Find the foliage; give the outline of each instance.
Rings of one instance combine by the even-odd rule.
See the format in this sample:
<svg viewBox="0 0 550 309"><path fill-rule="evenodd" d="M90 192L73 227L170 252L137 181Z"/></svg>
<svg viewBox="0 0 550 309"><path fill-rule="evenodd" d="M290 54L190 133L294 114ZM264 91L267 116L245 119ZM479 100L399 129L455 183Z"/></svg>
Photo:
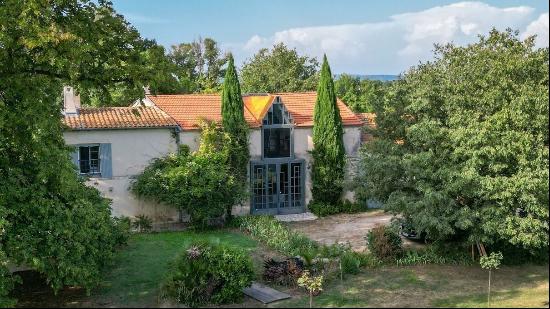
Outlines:
<svg viewBox="0 0 550 309"><path fill-rule="evenodd" d="M486 256L481 256L480 259L480 265L483 269L492 270L496 270L501 264L501 262L503 258L503 256L501 252L492 252L490 255Z"/></svg>
<svg viewBox="0 0 550 309"><path fill-rule="evenodd" d="M529 250L548 249L549 191L548 139L549 111L548 99L549 57L548 48L534 49L533 38L521 41L517 32L492 30L488 36L481 36L478 42L464 47L452 45L436 46L435 61L412 68L390 87L386 100L375 107L377 115L377 128L373 132L375 139L363 149L360 168L358 197L363 200L376 199L385 204L385 209L410 218L418 233L425 232L431 240L444 240L456 235L466 235L468 243L481 242L488 245L502 241Z"/></svg>
<svg viewBox="0 0 550 309"><path fill-rule="evenodd" d="M161 290L164 298L171 298L188 306L197 307L207 304L224 304L237 302L241 300L243 294L242 289L249 286L254 278L254 272L252 262L246 252L230 247L200 242L191 245L174 263L173 269L163 283Z"/></svg>
<svg viewBox="0 0 550 309"><path fill-rule="evenodd" d="M500 265L503 258L503 257L502 253L498 252L492 252L489 256L485 255L480 257L480 265L483 269L487 269L489 274L488 281L488 307L490 307L491 283L491 274L492 270L497 270Z"/></svg>
<svg viewBox="0 0 550 309"><path fill-rule="evenodd" d="M342 212L342 209L338 206L340 205L339 203L335 205L327 203L315 201L312 200L308 205L308 210L310 211L314 214L320 217L323 217L331 215L338 214Z"/></svg>
<svg viewBox="0 0 550 309"><path fill-rule="evenodd" d="M366 266L373 267L379 263L369 255L360 253L354 253L349 245L340 244L328 245L321 245L302 234L291 230L278 221L274 218L269 216L244 216L233 219L235 226L245 233L249 234L267 246L288 256L296 257L300 257L306 269L314 273L327 274L337 270L327 264L327 260L335 260L343 258L346 264L344 268L344 273L355 273L358 268Z"/></svg>
<svg viewBox="0 0 550 309"><path fill-rule="evenodd" d="M332 76L327 59L325 55L323 60L314 111L313 138L314 149L312 152L313 161L312 166L312 195L314 201L323 203L334 204L338 203L342 194L346 160L343 139L343 130L342 121L337 103Z"/></svg>
<svg viewBox="0 0 550 309"><path fill-rule="evenodd" d="M527 249L515 246L506 241L501 241L491 244L493 245L486 246L486 250L489 251L501 252L503 255L502 265L520 265L531 264L544 265L548 264L549 260L549 253L547 249L543 247L538 249Z"/></svg>
<svg viewBox="0 0 550 309"><path fill-rule="evenodd" d="M165 157L156 159L133 181L131 191L139 196L155 200L188 212L192 223L196 227L203 228L213 225L213 221L223 217L227 209L241 199L244 193L241 186L237 185L234 177L230 172L228 161L229 154L232 150L230 137L225 133L214 123L203 122L201 126L201 134L199 150L191 154L188 148L181 148L178 154L171 154Z"/></svg>
<svg viewBox="0 0 550 309"><path fill-rule="evenodd" d="M336 95L354 112L374 112L374 105L380 105L380 103L384 98L385 92L391 83L392 82L386 82L366 79L362 80L358 77L356 77L346 74L342 74L334 81Z"/></svg>
<svg viewBox="0 0 550 309"><path fill-rule="evenodd" d="M323 217L336 214L343 213L351 214L363 212L368 210L367 206L362 204L350 201L346 199L342 202L339 202L335 205L321 202L314 201L312 200L308 205L308 210L320 217Z"/></svg>
<svg viewBox="0 0 550 309"><path fill-rule="evenodd" d="M383 261L391 261L396 259L400 257L403 253L402 242L401 238L396 230L390 226L386 226L378 225L368 232L366 238L368 248L370 252L378 258Z"/></svg>
<svg viewBox="0 0 550 309"><path fill-rule="evenodd" d="M212 93L221 91L221 87L220 80L225 76L225 71L222 67L227 63L228 59L227 54L223 55L218 46L218 43L212 38L200 38L192 42L179 44L171 47L168 57L175 67L174 71L179 84L179 92L189 93L200 92Z"/></svg>
<svg viewBox="0 0 550 309"><path fill-rule="evenodd" d="M466 250L450 252L449 251L443 252L435 245L430 245L426 248L417 250L406 250L401 258L396 259L396 263L398 266L421 265L431 264L454 265L472 265L472 258L468 255Z"/></svg>
<svg viewBox="0 0 550 309"><path fill-rule="evenodd" d="M244 93L257 93L264 92L268 93L310 91L314 90L318 79L318 72L319 64L316 58L311 58L307 56L300 56L295 49L290 49L282 43L279 43L270 50L265 48L261 50L245 62L241 70L242 89Z"/></svg>
<svg viewBox="0 0 550 309"><path fill-rule="evenodd" d="M229 135L231 144L231 150L228 155L228 162L230 169L230 173L235 177L236 185L240 186L242 191L247 190L247 168L250 156L249 151L249 128L244 116L244 104L242 98L238 76L234 64L233 56L229 53L229 61L224 80L222 94L222 125L225 132ZM228 216L231 216L231 206L227 210Z"/></svg>
<svg viewBox="0 0 550 309"><path fill-rule="evenodd" d="M137 215L135 219L132 223L132 227L138 231L139 233L144 232L146 233L151 231L152 229L152 219L146 215L142 214L141 215Z"/></svg>
<svg viewBox="0 0 550 309"><path fill-rule="evenodd" d="M322 291L323 280L323 276L310 276L310 272L306 270L298 280L298 284L299 286L304 288L308 291L310 298L310 308L312 308L312 302L313 296L314 294Z"/></svg>
<svg viewBox="0 0 550 309"><path fill-rule="evenodd" d="M62 134L63 128L60 120L62 103L61 94L64 85L72 85L82 93L93 91L105 94L105 100L109 100L107 88L118 83L135 91L141 91L148 75L144 68L141 55L146 50L147 42L105 1L45 1L31 0L27 1L5 0L0 7L0 110L0 203L0 220L3 232L0 239L2 253L11 263L32 267L43 275L51 287L57 290L64 285L77 285L90 288L98 282L101 268L110 262L115 248L124 238L118 233L119 229L111 214L109 201L102 198L97 190L87 187L78 179L69 155L71 149L65 145ZM2 275L0 286L8 288Z"/></svg>
<svg viewBox="0 0 550 309"><path fill-rule="evenodd" d="M291 230L286 227L274 218L270 216L245 216L241 217L235 218L235 223L238 228L254 237L269 247L289 256L302 256L311 252L317 252L319 245L302 234Z"/></svg>
<svg viewBox="0 0 550 309"><path fill-rule="evenodd" d="M360 271L361 266L364 266L364 257L363 259L364 254L361 254L350 250L343 253L340 257L341 269L342 267L342 272L346 274L358 274Z"/></svg>
<svg viewBox="0 0 550 309"><path fill-rule="evenodd" d="M264 268L263 279L267 281L286 286L294 286L297 282L298 278L301 276L304 269L304 264L301 259L297 258L289 258L284 261L280 262L270 259L269 259L264 262Z"/></svg>

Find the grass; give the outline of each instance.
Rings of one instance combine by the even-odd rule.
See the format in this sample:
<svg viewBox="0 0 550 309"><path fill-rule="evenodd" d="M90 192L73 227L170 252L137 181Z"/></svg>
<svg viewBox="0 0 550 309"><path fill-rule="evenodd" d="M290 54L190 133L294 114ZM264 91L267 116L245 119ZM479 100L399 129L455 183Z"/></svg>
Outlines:
<svg viewBox="0 0 550 309"><path fill-rule="evenodd" d="M487 273L476 266L457 266L423 265L422 266L394 267L383 267L371 270L365 270L361 274L348 277L342 286L338 280L324 287L324 292L314 299L314 306L319 307L486 307ZM548 265L542 266L529 266L507 267L497 270L493 279L491 307L548 307ZM277 303L276 307L308 307L308 297L304 294L290 300Z"/></svg>
<svg viewBox="0 0 550 309"><path fill-rule="evenodd" d="M150 307L158 305L158 290L161 282L169 268L169 263L182 252L185 247L195 240L206 240L223 243L232 246L242 248L250 252L255 251L258 243L244 235L227 231L197 232L176 232L133 235L130 239L127 247L119 251L115 260L115 266L106 272L105 279L99 288L92 292L91 302L100 306Z"/></svg>

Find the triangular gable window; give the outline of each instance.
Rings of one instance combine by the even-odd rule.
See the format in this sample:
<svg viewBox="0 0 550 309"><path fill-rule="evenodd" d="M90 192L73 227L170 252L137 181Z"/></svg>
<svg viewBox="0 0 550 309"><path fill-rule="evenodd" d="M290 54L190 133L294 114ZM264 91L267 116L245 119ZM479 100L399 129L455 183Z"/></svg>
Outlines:
<svg viewBox="0 0 550 309"><path fill-rule="evenodd" d="M292 119L288 111L281 102L280 98L276 97L275 101L272 104L263 120L263 125L292 125Z"/></svg>

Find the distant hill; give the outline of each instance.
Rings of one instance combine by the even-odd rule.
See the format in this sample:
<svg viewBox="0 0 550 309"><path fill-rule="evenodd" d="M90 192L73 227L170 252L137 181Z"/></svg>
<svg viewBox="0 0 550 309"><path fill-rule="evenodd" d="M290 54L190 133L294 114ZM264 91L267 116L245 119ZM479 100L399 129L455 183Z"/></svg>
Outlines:
<svg viewBox="0 0 550 309"><path fill-rule="evenodd" d="M362 80L366 79L370 80L389 81L393 81L398 79L400 77L397 75L391 75L385 74L387 75L382 74L376 75L372 75L352 74L348 74L359 78ZM341 74L336 74L334 79L338 79Z"/></svg>

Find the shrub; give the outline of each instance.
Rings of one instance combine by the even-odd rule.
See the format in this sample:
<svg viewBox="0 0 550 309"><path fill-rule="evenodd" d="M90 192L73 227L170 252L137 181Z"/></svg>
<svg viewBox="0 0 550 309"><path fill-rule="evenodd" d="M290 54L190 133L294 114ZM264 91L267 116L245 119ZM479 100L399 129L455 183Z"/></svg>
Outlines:
<svg viewBox="0 0 550 309"><path fill-rule="evenodd" d="M114 223L113 236L116 245L120 246L126 244L129 237L131 233L131 219L128 217L121 216L123 217L117 217L113 218Z"/></svg>
<svg viewBox="0 0 550 309"><path fill-rule="evenodd" d="M137 218L132 222L132 226L139 232L144 232L146 233L151 231L152 229L152 219L149 217L145 215L142 214L135 217Z"/></svg>
<svg viewBox="0 0 550 309"><path fill-rule="evenodd" d="M459 248L465 250L459 250L443 249L442 246L434 245L429 245L427 248L418 250L408 250L404 252L403 256L397 259L396 262L398 266L414 265L433 264L467 265L472 265L472 259L464 248Z"/></svg>
<svg viewBox="0 0 550 309"><path fill-rule="evenodd" d="M161 286L161 297L173 299L188 306L195 307L207 304L224 304L237 302L242 299L242 289L250 285L254 277L254 272L251 258L243 251L230 247L205 243L194 243L174 261L172 270Z"/></svg>
<svg viewBox="0 0 550 309"><path fill-rule="evenodd" d="M327 203L313 201L308 204L308 208L311 212L320 217L322 217L336 214L341 213L341 210L340 205L335 205Z"/></svg>
<svg viewBox="0 0 550 309"><path fill-rule="evenodd" d="M341 267L344 274L358 274L362 265L362 260L360 256L361 254L352 251L348 251L348 252L343 253L340 258Z"/></svg>
<svg viewBox="0 0 550 309"><path fill-rule="evenodd" d="M351 214L363 212L368 210L367 206L356 202L352 202L346 199L347 200L344 200L340 207L341 208L341 212Z"/></svg>
<svg viewBox="0 0 550 309"><path fill-rule="evenodd" d="M402 245L402 241L397 231L393 228L386 226L377 226L369 231L366 238L369 251L382 261L390 261L395 259L401 256L403 252Z"/></svg>
<svg viewBox="0 0 550 309"><path fill-rule="evenodd" d="M363 212L368 210L366 206L360 205L362 204L352 202L346 199L342 202L336 204L332 204L314 201L312 201L308 204L308 208L311 212L320 217L323 217L336 214L342 213L346 213L351 214L356 213Z"/></svg>
<svg viewBox="0 0 550 309"><path fill-rule="evenodd" d="M293 231L284 226L281 222L270 216L243 216L235 219L235 225L240 229L256 238L269 247L287 255L294 256L301 256L308 255L312 253L316 254L319 248L318 244L304 235Z"/></svg>
<svg viewBox="0 0 550 309"><path fill-rule="evenodd" d="M280 262L271 259L264 261L264 271L263 276L264 280L287 286L294 286L297 282L298 278L301 276L304 269L304 265L303 261L298 258L290 258L284 261Z"/></svg>
<svg viewBox="0 0 550 309"><path fill-rule="evenodd" d="M245 195L244 188L240 185L231 171L228 161L232 146L229 136L220 130L215 123L205 123L201 127L201 143L198 151L191 154L187 148L183 148L176 154L172 154L166 157L157 159L138 176L132 185L132 191L139 196L155 200L188 212L193 226L201 228L210 227L212 222L219 222L224 216L228 209L240 201Z"/></svg>

